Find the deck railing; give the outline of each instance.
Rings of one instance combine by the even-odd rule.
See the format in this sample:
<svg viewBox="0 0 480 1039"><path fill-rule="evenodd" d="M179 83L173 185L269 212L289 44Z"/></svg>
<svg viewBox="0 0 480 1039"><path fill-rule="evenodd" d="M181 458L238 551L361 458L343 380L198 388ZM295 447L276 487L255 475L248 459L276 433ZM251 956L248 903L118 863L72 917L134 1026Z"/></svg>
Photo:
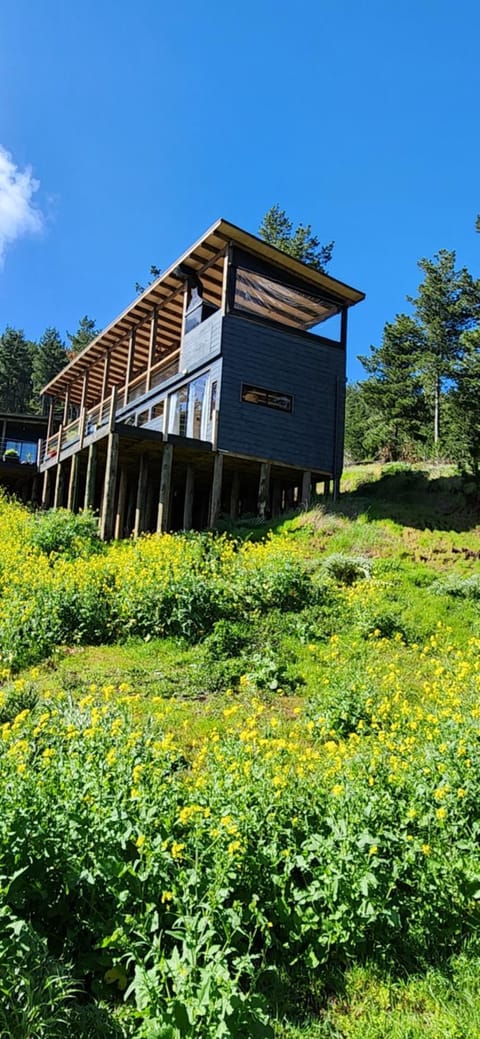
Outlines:
<svg viewBox="0 0 480 1039"><path fill-rule="evenodd" d="M43 465L58 458L60 453L65 449L86 440L108 425L112 400L112 394L86 411L67 425L60 427L59 431L51 436L46 440L40 441L38 456L39 464ZM116 409L118 410L145 395L147 391L147 373L143 373L130 382L127 389L125 385L117 390L116 399ZM154 389L166 382L179 372L179 350L176 355L155 365L150 372L149 389Z"/></svg>

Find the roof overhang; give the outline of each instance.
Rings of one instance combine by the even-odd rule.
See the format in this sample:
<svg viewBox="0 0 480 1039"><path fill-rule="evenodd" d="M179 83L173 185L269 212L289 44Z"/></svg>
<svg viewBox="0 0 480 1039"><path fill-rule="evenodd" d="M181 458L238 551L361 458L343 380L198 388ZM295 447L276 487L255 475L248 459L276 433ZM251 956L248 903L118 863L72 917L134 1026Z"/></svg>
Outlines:
<svg viewBox="0 0 480 1039"><path fill-rule="evenodd" d="M102 383L102 361L109 353L110 385L120 382L125 375L131 332L135 329L135 371L141 371L147 364L149 351L151 316L157 311L157 356L168 356L179 342L182 328L184 278L178 268L182 263L201 275L205 299L220 306L222 296L223 274L225 250L230 245L237 246L304 284L306 288L322 293L337 304L338 309L352 306L364 299L364 293L308 266L262 240L223 219L218 219L204 235L168 268L51 381L41 390L42 394L63 398L70 389L70 401L78 403L81 397L83 376L88 369L90 374L88 399L96 399Z"/></svg>

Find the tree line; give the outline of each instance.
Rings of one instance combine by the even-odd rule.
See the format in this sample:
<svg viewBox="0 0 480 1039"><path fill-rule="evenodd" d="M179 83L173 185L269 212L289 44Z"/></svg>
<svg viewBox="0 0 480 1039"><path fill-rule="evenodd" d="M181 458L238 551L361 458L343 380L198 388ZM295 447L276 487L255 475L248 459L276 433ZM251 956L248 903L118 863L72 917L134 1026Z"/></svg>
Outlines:
<svg viewBox="0 0 480 1039"><path fill-rule="evenodd" d="M77 330L73 333L67 333L67 344L63 341L56 327L48 327L38 341L33 341L26 338L22 330L7 326L0 338L0 411L6 413L35 414L43 413L43 402L40 395L42 388L46 385L83 349L99 334L94 321L86 315L79 322Z"/></svg>
<svg viewBox="0 0 480 1039"><path fill-rule="evenodd" d="M421 259L418 263L423 279L414 297L406 296L412 312L397 314L394 320L385 324L381 344L371 347L370 355L359 357L368 377L347 387L346 451L353 461L374 460L413 460L444 457L457 462L464 469L480 480L480 279L475 279L465 267L456 269L456 252L442 249L431 259Z"/></svg>

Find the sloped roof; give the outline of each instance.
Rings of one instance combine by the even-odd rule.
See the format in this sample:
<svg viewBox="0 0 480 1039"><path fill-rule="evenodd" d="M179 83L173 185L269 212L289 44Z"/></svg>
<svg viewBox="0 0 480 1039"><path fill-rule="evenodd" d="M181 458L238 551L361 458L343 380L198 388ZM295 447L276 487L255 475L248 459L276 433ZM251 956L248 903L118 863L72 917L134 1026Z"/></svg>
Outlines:
<svg viewBox="0 0 480 1039"><path fill-rule="evenodd" d="M225 246L232 244L302 281L307 289L323 292L342 307L349 307L365 298L363 293L294 259L275 247L223 219L218 219L205 234L153 282L42 390L43 394L63 398L70 385L72 402L79 402L81 395L81 382L86 369L90 371L88 400L97 400L102 385L102 360L110 349L110 369L109 384L120 384L125 375L130 333L135 327L135 372L140 371L147 366L150 336L150 317L157 307L157 358L168 355L179 342L182 327L183 303L181 291L184 281L176 269L184 263L201 275L205 298L220 307L222 293Z"/></svg>

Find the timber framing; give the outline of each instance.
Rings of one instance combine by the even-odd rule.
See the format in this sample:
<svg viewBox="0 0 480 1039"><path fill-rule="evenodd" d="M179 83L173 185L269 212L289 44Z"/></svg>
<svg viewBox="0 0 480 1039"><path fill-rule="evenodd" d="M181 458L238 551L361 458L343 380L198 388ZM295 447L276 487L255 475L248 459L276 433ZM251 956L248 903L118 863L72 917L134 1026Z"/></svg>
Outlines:
<svg viewBox="0 0 480 1039"><path fill-rule="evenodd" d="M183 527L215 525L221 513L233 516L253 512L265 518L294 504L306 506L318 482L337 488L342 467L347 309L364 299L364 293L308 266L221 218L113 321L41 391L51 404L46 439L39 443L38 462L43 478L42 504L78 508L80 504L99 510L101 534L106 539ZM339 335L336 339L311 331L334 314L339 316ZM53 415L62 413L61 427L55 432Z"/></svg>

